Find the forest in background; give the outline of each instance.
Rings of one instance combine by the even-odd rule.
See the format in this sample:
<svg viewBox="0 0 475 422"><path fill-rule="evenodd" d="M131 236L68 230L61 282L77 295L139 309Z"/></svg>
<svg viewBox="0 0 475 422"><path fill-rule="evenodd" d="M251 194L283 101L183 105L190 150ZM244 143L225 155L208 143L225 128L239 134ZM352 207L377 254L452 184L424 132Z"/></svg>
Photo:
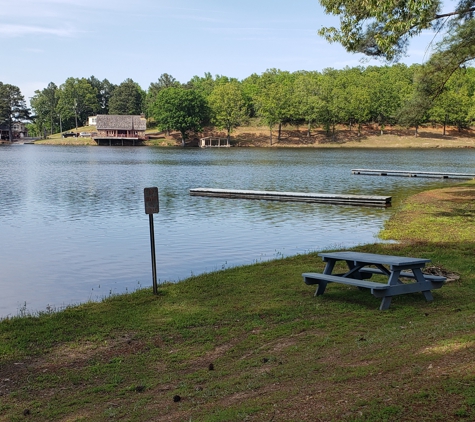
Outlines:
<svg viewBox="0 0 475 422"><path fill-rule="evenodd" d="M207 73L203 77L195 76L187 83L180 83L171 75L163 74L145 90L130 78L118 85L94 77L84 78L69 78L59 86L52 82L42 90L37 90L31 100L31 110L22 114L17 111L27 108L18 89L16 98L23 101L16 110L18 117L30 119L29 135L41 136L65 131L85 125L89 116L100 114L145 114L150 127L157 127L160 131L180 131L183 145L190 132L200 132L205 125L225 131L229 137L234 129L247 124L251 118L257 118L262 126L268 127L271 145L273 130L277 131L277 138L280 139L281 129L287 125L306 127L308 138L315 127L323 128L330 139L335 137L335 127L342 124L354 129L359 135L363 125L377 124L382 134L386 126L397 124L407 128L414 128L416 135L419 126L424 124L441 125L445 135L445 126L452 125L460 130L470 127L475 118L475 68L463 66L454 72L430 107L421 110L414 99L417 94L419 65L394 64L390 66L376 66L345 68L340 70L331 68L321 71L301 71L293 72L271 69L259 75L253 74L243 80ZM3 122L15 119L14 110L0 106ZM0 84L0 98L2 90L12 85Z"/></svg>

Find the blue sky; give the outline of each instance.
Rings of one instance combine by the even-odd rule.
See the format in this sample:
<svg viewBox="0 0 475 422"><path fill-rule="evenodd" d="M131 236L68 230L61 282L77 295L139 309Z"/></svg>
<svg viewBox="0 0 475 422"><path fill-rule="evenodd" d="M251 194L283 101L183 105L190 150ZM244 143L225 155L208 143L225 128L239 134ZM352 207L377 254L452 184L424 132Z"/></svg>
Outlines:
<svg viewBox="0 0 475 422"><path fill-rule="evenodd" d="M130 77L145 89L163 73L172 74L179 82L186 82L196 75L203 76L205 72L243 79L253 73L259 74L272 67L293 72L299 70L321 70L328 67L341 68L348 66L383 64L376 61L360 62L361 56L348 53L339 45L328 43L316 33L319 28L338 24L336 18L325 15L317 0L242 0L238 1L216 0L75 0L0 0L0 38L2 57L0 69L0 81L19 86L27 102L36 89L43 89L50 81L60 85L69 77L85 77L94 76L118 84ZM404 63L422 63L428 56L426 49L434 35L427 32L412 42Z"/></svg>

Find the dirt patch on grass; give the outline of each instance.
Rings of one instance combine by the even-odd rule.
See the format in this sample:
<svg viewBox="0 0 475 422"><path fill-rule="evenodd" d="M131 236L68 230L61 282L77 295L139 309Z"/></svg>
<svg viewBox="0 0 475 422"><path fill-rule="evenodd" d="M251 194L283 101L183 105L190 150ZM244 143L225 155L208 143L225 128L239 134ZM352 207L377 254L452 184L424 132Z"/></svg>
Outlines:
<svg viewBox="0 0 475 422"><path fill-rule="evenodd" d="M472 130L459 131L455 128L449 128L444 136L441 127L429 127L421 129L416 137L413 129L407 129L395 126L387 126L382 134L378 125L363 125L360 132L353 126L350 130L349 126L337 125L334 132L327 132L321 128L312 129L309 136L306 128L291 126L283 127L279 139L279 133L276 126L272 132L272 142L269 128L255 124L248 126L242 126L235 129L230 136L231 147L286 147L351 148L475 148L475 135ZM206 128L200 133L190 133L186 142L186 147L198 147L199 139L205 137L218 137L223 139L227 138L227 133L213 128ZM163 132L157 133L150 131L152 137L160 137L161 143L146 140L145 145L181 146L181 135L175 131L166 136Z"/></svg>

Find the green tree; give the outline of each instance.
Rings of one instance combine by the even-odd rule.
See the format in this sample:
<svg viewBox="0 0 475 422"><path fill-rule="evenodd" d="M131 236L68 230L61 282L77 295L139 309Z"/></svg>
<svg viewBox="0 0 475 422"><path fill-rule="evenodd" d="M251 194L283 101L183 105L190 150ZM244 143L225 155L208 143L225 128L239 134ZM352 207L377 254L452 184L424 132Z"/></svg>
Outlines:
<svg viewBox="0 0 475 422"><path fill-rule="evenodd" d="M387 123L396 123L398 115L402 106L408 101L412 91L412 78L413 72L405 65L399 64L394 66L390 66L376 67L372 66L367 68L365 72L366 79L371 82L369 89L371 97L371 119L379 123L381 134L383 134Z"/></svg>
<svg viewBox="0 0 475 422"><path fill-rule="evenodd" d="M101 81L95 77L92 76L88 78L88 81L91 85L97 92L97 101L99 105L98 114L109 114L109 102L113 92L117 86L113 84L106 79Z"/></svg>
<svg viewBox="0 0 475 422"><path fill-rule="evenodd" d="M149 87L146 96L145 104L147 116L151 116L151 110L154 103L159 92L165 88L174 87L180 87L181 85L174 77L166 73L164 73L159 77L157 82L152 82Z"/></svg>
<svg viewBox="0 0 475 422"><path fill-rule="evenodd" d="M461 70L453 74L445 86L443 91L434 102L429 112L430 120L443 124L443 135L446 135L446 128L447 124L452 124L456 125L459 131L468 126L471 120L470 111L472 105L473 91L474 88L472 82L467 76L465 71Z"/></svg>
<svg viewBox="0 0 475 422"><path fill-rule="evenodd" d="M307 137L311 137L311 128L318 123L321 112L323 106L323 102L321 96L321 75L317 72L302 72L297 75L294 83L293 100L297 115L307 123Z"/></svg>
<svg viewBox="0 0 475 422"><path fill-rule="evenodd" d="M192 79L186 83L186 87L194 90L200 93L203 98L207 99L213 90L215 86L216 82L210 72L205 72L204 77L200 77L196 75L192 77Z"/></svg>
<svg viewBox="0 0 475 422"><path fill-rule="evenodd" d="M335 91L337 104L335 110L338 119L340 123L348 124L351 132L354 123L357 123L357 135L361 136L361 128L362 124L368 122L371 117L371 100L370 87L373 82L366 77L364 68L360 67L348 68L339 71L335 76Z"/></svg>
<svg viewBox="0 0 475 422"><path fill-rule="evenodd" d="M208 101L210 108L211 118L211 122L219 128L227 130L227 137L229 143L231 131L240 125L246 117L247 112L245 100L239 83L235 81L217 85L210 94Z"/></svg>
<svg viewBox="0 0 475 422"><path fill-rule="evenodd" d="M128 115L138 115L144 112L145 98L145 93L138 84L129 78L127 79L114 89L109 102L109 114Z"/></svg>
<svg viewBox="0 0 475 422"><path fill-rule="evenodd" d="M322 103L319 112L318 120L323 126L327 134L330 135L330 131L331 129L333 139L335 137L335 127L339 117L338 115L337 104L340 95L336 96L335 89L338 72L336 69L328 68L323 70L320 83L320 96ZM341 91L337 93L341 95Z"/></svg>
<svg viewBox="0 0 475 422"><path fill-rule="evenodd" d="M275 69L270 69L263 73L259 79L258 84L258 89L254 99L254 103L256 108L257 114L265 123L269 127L270 133L270 144L272 145L273 142L272 133L273 128L277 123L279 127L278 134L278 141L281 137L281 128L283 124L294 119L296 114L292 101L293 97L293 78L289 72L285 72Z"/></svg>
<svg viewBox="0 0 475 422"><path fill-rule="evenodd" d="M47 87L42 90L36 90L35 93L30 102L33 111L35 115L35 124L37 125L39 133L43 133L44 129L49 129L50 134L53 134L56 130L56 122L61 118L58 110L59 94L60 94L59 89L53 82L50 82Z"/></svg>
<svg viewBox="0 0 475 422"><path fill-rule="evenodd" d="M350 0L319 0L327 13L339 16L340 20L339 28L331 27L323 28L318 32L330 42L340 42L349 52L358 52L396 62L406 51L411 38L420 34L423 30L432 29L438 33L444 34L443 41L437 44L435 52L421 70L416 95L427 97L419 102L428 104L442 92L443 87L452 74L463 64L475 58L475 23L474 19L475 5L473 0L459 0L453 12L441 13L443 0L376 0L361 2Z"/></svg>
<svg viewBox="0 0 475 422"><path fill-rule="evenodd" d="M96 114L99 109L99 104L97 100L97 92L88 81L86 78L68 78L60 88L60 94L58 104L58 109L62 116L67 122L67 126L72 127L71 122L72 118L77 131L79 121L83 126L87 121L88 115Z"/></svg>
<svg viewBox="0 0 475 422"><path fill-rule="evenodd" d="M257 114L256 105L254 101L257 97L259 90L259 84L260 76L254 73L246 78L241 82L241 86L246 104L247 108L247 113L249 117L255 117Z"/></svg>
<svg viewBox="0 0 475 422"><path fill-rule="evenodd" d="M180 132L182 140L182 146L184 146L188 131L201 131L203 123L208 117L208 108L205 100L199 92L189 89L174 87L170 87L164 89L159 92L155 101L151 107L151 117L153 117L161 130L176 130Z"/></svg>
<svg viewBox="0 0 475 422"><path fill-rule="evenodd" d="M15 121L30 120L30 111L27 107L23 96L19 88L16 86L8 84L4 84L0 82L0 125L8 127L10 143L13 140L12 129L13 124Z"/></svg>

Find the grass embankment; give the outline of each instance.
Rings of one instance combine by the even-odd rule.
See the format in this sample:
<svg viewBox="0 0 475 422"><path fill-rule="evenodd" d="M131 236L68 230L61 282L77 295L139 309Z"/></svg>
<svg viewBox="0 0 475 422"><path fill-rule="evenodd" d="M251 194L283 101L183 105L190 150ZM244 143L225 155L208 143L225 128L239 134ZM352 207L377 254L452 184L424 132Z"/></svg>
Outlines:
<svg viewBox="0 0 475 422"><path fill-rule="evenodd" d="M192 421L453 421L475 419L475 234L475 182L423 193L411 198L388 224L383 236L400 240L400 244L375 244L355 248L362 251L431 258L438 268L459 274L460 278L433 292L434 302L426 303L421 293L394 297L389 311L378 311L379 301L368 292L342 285L330 285L324 296L314 298L312 287L302 283L301 272L323 270L323 263L314 253L192 277L180 283L160 286L160 296L153 296L150 289L35 317L15 318L0 322L0 420L79 421L127 420Z"/></svg>
<svg viewBox="0 0 475 422"><path fill-rule="evenodd" d="M52 135L48 135L47 139L35 141L35 144L56 145L97 145L95 141L91 138L85 137L73 137L63 138L61 133L57 133ZM84 126L78 128L77 132L92 132L96 131L96 126ZM72 131L76 132L76 130L72 130Z"/></svg>
<svg viewBox="0 0 475 422"><path fill-rule="evenodd" d="M236 128L231 135L231 145L237 147L275 147L348 148L475 148L475 135L472 130L457 131L456 128L449 128L444 137L442 128L422 127L417 137L414 136L414 130L393 126L387 127L382 135L379 128L375 125L364 126L359 137L356 129L341 125L337 126L334 138L330 136L321 128L313 129L309 138L303 127L285 126L282 130L281 140L277 140L278 130L273 130L273 141L271 146L269 129L261 125L258 119L251 119L249 125ZM168 136L152 127L145 132L151 137L142 144L148 146L181 147L181 133L173 132ZM60 134L49 135L47 139L34 142L38 144L61 145L98 145L92 138L62 138ZM203 133L189 134L187 146L198 146L199 138L209 136L225 138L227 133L207 128ZM86 126L78 128L78 132L96 132L96 126Z"/></svg>

